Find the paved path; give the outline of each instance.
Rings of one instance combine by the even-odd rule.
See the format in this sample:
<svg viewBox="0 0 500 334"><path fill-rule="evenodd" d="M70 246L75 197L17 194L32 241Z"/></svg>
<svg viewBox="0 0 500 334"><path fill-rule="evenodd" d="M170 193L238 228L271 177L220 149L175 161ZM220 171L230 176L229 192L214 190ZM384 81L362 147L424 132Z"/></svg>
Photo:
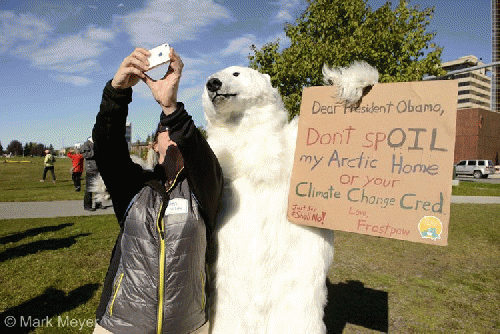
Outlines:
<svg viewBox="0 0 500 334"><path fill-rule="evenodd" d="M84 216L91 215L114 214L113 208L109 207L105 209L99 209L95 211L87 211L83 209L83 200L70 200L66 201L36 202L0 202L0 219L31 218L45 218L67 216Z"/></svg>
<svg viewBox="0 0 500 334"><path fill-rule="evenodd" d="M454 203L463 203L482 204L500 204L500 197L488 196L452 196L452 198L451 202Z"/></svg>
<svg viewBox="0 0 500 334"><path fill-rule="evenodd" d="M35 202L0 202L0 219L31 218L45 218L67 216L84 216L91 215L114 214L113 208L109 207L105 209L99 209L93 212L83 210L83 200L72 200L70 201ZM494 204L500 204L500 197L480 196L452 196L452 203Z"/></svg>

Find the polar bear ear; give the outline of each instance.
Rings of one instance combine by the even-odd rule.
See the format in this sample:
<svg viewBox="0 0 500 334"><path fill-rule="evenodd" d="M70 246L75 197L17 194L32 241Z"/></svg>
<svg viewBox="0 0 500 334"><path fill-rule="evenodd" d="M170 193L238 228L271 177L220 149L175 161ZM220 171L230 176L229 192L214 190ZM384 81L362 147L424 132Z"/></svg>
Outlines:
<svg viewBox="0 0 500 334"><path fill-rule="evenodd" d="M272 83L270 75L266 74L263 74L263 75L265 78L267 84L270 89L275 90L277 89L272 85Z"/></svg>
<svg viewBox="0 0 500 334"><path fill-rule="evenodd" d="M279 93L278 89L273 86L271 81L271 77L267 74L262 74L265 78L267 86L266 91L271 98L272 96L272 100L275 101L281 101L281 96Z"/></svg>
<svg viewBox="0 0 500 334"><path fill-rule="evenodd" d="M268 84L268 85L272 87L272 84L270 75L266 74L263 74L266 79L266 80Z"/></svg>

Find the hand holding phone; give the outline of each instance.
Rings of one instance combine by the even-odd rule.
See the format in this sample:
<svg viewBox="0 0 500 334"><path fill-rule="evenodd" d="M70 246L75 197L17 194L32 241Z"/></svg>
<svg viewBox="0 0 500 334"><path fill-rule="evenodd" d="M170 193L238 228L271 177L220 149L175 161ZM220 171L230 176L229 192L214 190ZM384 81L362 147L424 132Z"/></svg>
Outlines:
<svg viewBox="0 0 500 334"><path fill-rule="evenodd" d="M184 65L179 55L175 52L174 48L170 48L171 56L170 62L167 73L165 74L163 78L157 80L153 80L149 75L144 73L144 78L142 79L148 86L151 90L155 99L161 106L165 115L168 115L175 111L177 104L177 94L179 86L179 83Z"/></svg>
<svg viewBox="0 0 500 334"><path fill-rule="evenodd" d="M167 63L170 61L170 48L169 44L165 43L150 50L148 51L152 54L151 55L148 59L149 63L149 67L148 71L154 68Z"/></svg>

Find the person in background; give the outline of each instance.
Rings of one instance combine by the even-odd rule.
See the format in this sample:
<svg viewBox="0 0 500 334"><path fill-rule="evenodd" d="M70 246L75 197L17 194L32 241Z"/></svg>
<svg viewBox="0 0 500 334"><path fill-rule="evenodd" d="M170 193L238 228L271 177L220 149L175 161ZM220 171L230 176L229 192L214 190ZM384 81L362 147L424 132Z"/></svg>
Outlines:
<svg viewBox="0 0 500 334"><path fill-rule="evenodd" d="M146 158L146 165L149 169L153 169L156 165L158 162L158 155L154 150L154 142L150 142L148 145L148 150Z"/></svg>
<svg viewBox="0 0 500 334"><path fill-rule="evenodd" d="M72 161L72 170L71 168L73 184L74 182L75 191L79 192L81 189L81 178L83 171L83 167L84 159L83 155L78 152L79 151L70 150L67 154L67 155Z"/></svg>
<svg viewBox="0 0 500 334"><path fill-rule="evenodd" d="M55 184L56 180L55 172L54 168L55 158L52 154L50 150L45 150L44 168L42 180L41 178L40 182L45 182L46 175L49 170L52 174L53 181Z"/></svg>
<svg viewBox="0 0 500 334"><path fill-rule="evenodd" d="M100 207L101 203L94 202L93 194L90 190L91 185L97 177L98 173L97 165L94 158L93 140L91 136L90 136L80 149L85 160L86 181L84 199L83 205L85 210L94 211Z"/></svg>

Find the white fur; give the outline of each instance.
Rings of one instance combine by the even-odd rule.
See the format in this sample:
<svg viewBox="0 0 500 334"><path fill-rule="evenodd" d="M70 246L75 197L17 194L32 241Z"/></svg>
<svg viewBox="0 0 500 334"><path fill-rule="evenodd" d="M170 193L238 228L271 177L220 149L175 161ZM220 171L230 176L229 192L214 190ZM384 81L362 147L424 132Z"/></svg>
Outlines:
<svg viewBox="0 0 500 334"><path fill-rule="evenodd" d="M217 94L232 94L220 97L204 88L203 100L207 125L208 142L220 161L225 177L225 185L222 210L216 222L217 226L216 237L218 252L214 267L215 281L210 320L212 333L238 333L257 334L302 333L313 334L327 332L322 318L327 295L326 285L327 273L333 259L333 231L298 225L289 222L286 217L288 191L297 134L297 118L288 124L288 115L276 89L272 87L268 76L251 69L242 67L230 67L213 75L208 79L217 78L222 84Z"/></svg>
<svg viewBox="0 0 500 334"><path fill-rule="evenodd" d="M355 103L361 98L365 87L374 85L378 82L379 76L378 70L363 61L356 61L350 66L345 68L341 67L337 68L330 68L325 64L323 67L323 71L324 81L326 85L334 85L339 88L337 91L338 98L348 103Z"/></svg>
<svg viewBox="0 0 500 334"><path fill-rule="evenodd" d="M92 192L93 200L94 203L99 203L103 206L111 206L111 199L100 173L98 173L97 176L92 179L89 185L89 191ZM149 149L147 157L145 161L138 156L134 155L130 156L133 162L139 165L146 170L152 170L157 163L158 159L157 155L153 149Z"/></svg>
<svg viewBox="0 0 500 334"><path fill-rule="evenodd" d="M110 200L110 196L105 185L100 173L98 173L95 177L90 180L90 184L88 185L89 189L89 190L92 194L92 199L94 203L102 205L102 203L106 203Z"/></svg>

